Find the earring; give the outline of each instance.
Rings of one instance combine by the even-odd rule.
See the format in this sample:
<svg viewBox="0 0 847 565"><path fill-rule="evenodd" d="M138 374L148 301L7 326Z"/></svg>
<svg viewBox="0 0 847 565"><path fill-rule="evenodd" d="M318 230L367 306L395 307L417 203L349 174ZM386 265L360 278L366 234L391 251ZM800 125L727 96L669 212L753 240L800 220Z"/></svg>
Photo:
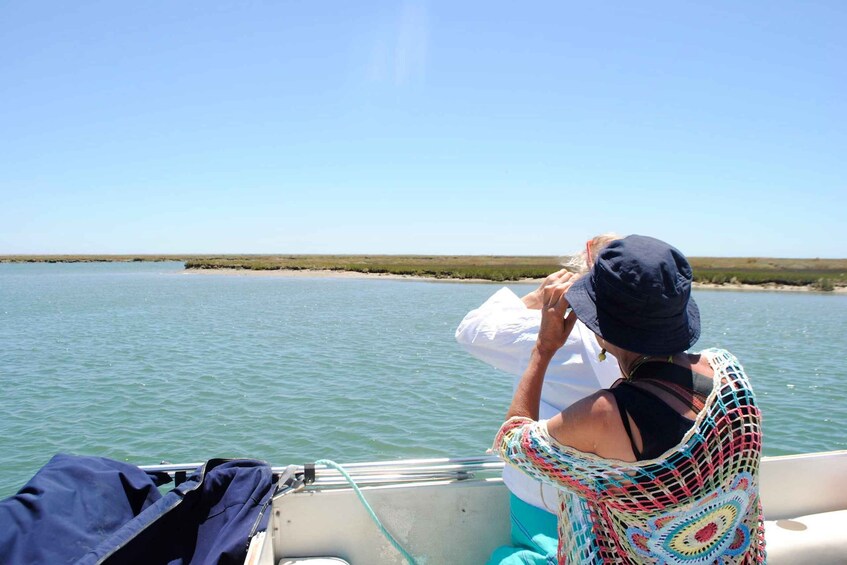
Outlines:
<svg viewBox="0 0 847 565"><path fill-rule="evenodd" d="M600 353L598 355L598 359L601 363L602 362L606 360L606 349L604 348L602 348Z"/></svg>

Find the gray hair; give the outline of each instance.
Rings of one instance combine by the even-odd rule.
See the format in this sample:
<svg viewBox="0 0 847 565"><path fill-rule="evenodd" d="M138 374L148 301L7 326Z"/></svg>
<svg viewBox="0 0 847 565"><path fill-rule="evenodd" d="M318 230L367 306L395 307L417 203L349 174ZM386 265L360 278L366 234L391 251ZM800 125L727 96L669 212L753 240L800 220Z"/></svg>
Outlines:
<svg viewBox="0 0 847 565"><path fill-rule="evenodd" d="M598 254L608 245L613 241L621 238L621 236L613 232L606 232L595 236L586 243L586 247L579 252L568 257L561 263L564 268L572 272L579 274L585 274L592 268ZM589 264L589 249L591 256L591 264Z"/></svg>

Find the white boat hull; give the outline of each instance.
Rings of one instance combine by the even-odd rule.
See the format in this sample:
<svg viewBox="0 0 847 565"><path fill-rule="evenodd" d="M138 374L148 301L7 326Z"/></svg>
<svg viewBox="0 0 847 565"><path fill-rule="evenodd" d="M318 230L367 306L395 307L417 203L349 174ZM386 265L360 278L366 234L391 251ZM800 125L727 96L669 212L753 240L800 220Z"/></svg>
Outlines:
<svg viewBox="0 0 847 565"><path fill-rule="evenodd" d="M439 472L432 469L445 467L448 475L464 465L452 465L450 459L406 462L388 462L348 467L359 483L381 483L362 487L365 497L386 528L420 564L483 564L497 546L509 544L509 514L508 491L499 478L439 479ZM761 491L766 519L766 536L769 564L847 563L847 451L763 458L761 473ZM319 563L318 557L336 557L353 564L404 563L403 557L391 544L372 520L352 489L339 486L341 479L337 472L318 471L318 480L310 487L278 497L273 502L273 513L266 537L252 547L248 561L260 565L284 563ZM499 464L491 460L471 474L488 473ZM401 482L416 476L424 476L422 482ZM432 476L414 474L421 467Z"/></svg>

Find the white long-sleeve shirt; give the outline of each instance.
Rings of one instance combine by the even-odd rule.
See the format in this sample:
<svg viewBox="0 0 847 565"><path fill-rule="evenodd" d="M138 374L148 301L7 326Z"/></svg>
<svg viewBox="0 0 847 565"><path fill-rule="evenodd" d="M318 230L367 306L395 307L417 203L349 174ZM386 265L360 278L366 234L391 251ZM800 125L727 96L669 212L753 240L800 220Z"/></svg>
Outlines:
<svg viewBox="0 0 847 565"><path fill-rule="evenodd" d="M516 388L521 376L528 365L531 352L536 342L541 320L541 311L527 308L521 299L504 286L478 308L468 313L459 325L455 334L457 342L473 356L497 369L514 376L513 388ZM593 333L578 320L564 345L554 356L545 375L539 408L539 419L548 419L577 401L603 388L608 388L620 375L617 363L610 354L604 363L598 360L600 348ZM557 494L554 488L540 483L508 465L503 471L503 480L512 493L528 503L555 513Z"/></svg>

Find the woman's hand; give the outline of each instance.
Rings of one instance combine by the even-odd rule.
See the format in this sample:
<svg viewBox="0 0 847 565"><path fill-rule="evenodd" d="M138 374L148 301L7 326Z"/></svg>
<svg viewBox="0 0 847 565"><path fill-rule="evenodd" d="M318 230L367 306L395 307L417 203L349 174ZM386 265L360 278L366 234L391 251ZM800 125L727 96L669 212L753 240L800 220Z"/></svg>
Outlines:
<svg viewBox="0 0 847 565"><path fill-rule="evenodd" d="M559 280L563 275L568 273L567 269L562 269L547 276L537 288L521 298L527 308L537 310L542 308L543 300L543 293L544 289L552 284L559 282Z"/></svg>
<svg viewBox="0 0 847 565"><path fill-rule="evenodd" d="M549 276L540 290L541 323L536 344L529 360L528 366L519 382L506 418L517 416L528 417L534 420L539 419L539 406L544 376L551 360L556 351L564 345L576 321L576 316L572 313L565 319L565 313L569 305L564 295L576 279L572 273L563 270Z"/></svg>
<svg viewBox="0 0 847 565"><path fill-rule="evenodd" d="M539 289L541 293L541 306L542 318L536 345L539 354L552 357L557 350L563 346L572 330L577 317L572 313L565 318L565 313L569 305L565 294L576 279L573 273L568 272L563 270L549 276L545 281L546 285Z"/></svg>

